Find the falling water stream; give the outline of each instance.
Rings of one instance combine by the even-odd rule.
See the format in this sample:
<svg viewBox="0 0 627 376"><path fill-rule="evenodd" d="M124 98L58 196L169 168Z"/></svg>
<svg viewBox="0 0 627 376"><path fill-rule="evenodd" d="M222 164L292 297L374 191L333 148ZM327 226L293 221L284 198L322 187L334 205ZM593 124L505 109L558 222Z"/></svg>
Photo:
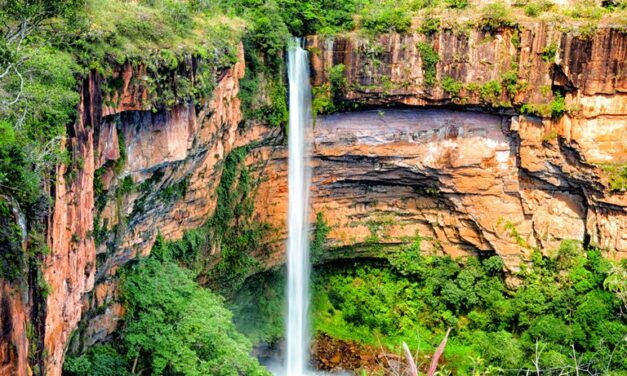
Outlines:
<svg viewBox="0 0 627 376"><path fill-rule="evenodd" d="M308 362L309 344L309 328L308 319L310 262L309 257L309 225L308 221L309 193L311 175L308 160L310 148L310 135L312 127L311 104L311 90L309 80L309 63L307 51L302 48L300 39L296 38L288 50L289 107L288 148L289 152L288 169L288 236L287 253L288 292L288 311L286 329L286 355L284 369L285 376L301 376L305 374Z"/></svg>

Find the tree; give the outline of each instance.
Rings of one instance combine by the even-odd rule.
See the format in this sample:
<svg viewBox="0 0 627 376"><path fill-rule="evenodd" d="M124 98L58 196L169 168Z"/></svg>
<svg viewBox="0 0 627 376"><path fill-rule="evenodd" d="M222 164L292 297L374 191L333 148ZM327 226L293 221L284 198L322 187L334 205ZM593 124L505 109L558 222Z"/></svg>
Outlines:
<svg viewBox="0 0 627 376"><path fill-rule="evenodd" d="M209 291L198 286L188 271L171 262L162 262L152 259L146 259L139 263L124 279L122 289L128 312L125 318L126 326L122 333L123 343L133 375L138 373L158 375L214 375L235 376L243 374L248 375L267 375L267 373L249 353L251 349L251 343L237 331L231 320L232 315L223 305L221 298Z"/></svg>

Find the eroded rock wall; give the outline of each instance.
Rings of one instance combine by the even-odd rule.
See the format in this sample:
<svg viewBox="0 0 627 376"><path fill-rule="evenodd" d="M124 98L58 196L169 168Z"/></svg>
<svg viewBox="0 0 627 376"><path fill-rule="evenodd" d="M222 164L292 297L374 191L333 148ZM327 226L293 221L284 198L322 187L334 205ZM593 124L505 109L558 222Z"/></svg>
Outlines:
<svg viewBox="0 0 627 376"><path fill-rule="evenodd" d="M314 205L326 215L334 227L329 244L341 247L359 243L365 249L369 240L386 238L372 231L388 233L386 243L396 243L416 232L432 239L434 249L455 255L491 250L504 257L511 270L536 247L548 251L558 246L560 239L578 239L611 250L616 257L627 256L627 199L624 192L610 191L609 177L600 166L607 165L624 166L627 160L627 34L603 27L589 37L580 37L540 24L493 32L474 30L467 33L443 31L431 36L389 34L370 40L355 35L332 39L309 37L314 86L327 83L333 67L343 64L345 82L339 94L344 107L380 107L380 111L335 115L319 118L316 124L315 186ZM559 94L565 96L565 114L558 119L518 116L525 105L550 107ZM438 56L433 83L427 85L419 43L428 44ZM494 114L498 117L466 112L460 115L446 111L424 112L416 108L445 106ZM498 98L486 98L480 88L491 80L502 87ZM442 83L449 78L461 86L459 93L447 92ZM516 90L507 89L507 74L516 74ZM403 111L385 109L399 105L411 108Z"/></svg>
<svg viewBox="0 0 627 376"><path fill-rule="evenodd" d="M145 110L141 102L147 95L125 84L116 108L105 108L95 145L95 158L100 188L99 203L95 211L100 234L96 236L97 271L94 292L83 296L82 304L85 317L73 350L81 350L106 339L117 327L119 318L125 313L118 299L117 270L131 260L141 255L148 255L158 233L166 240L180 239L186 230L200 227L214 210L216 197L214 192L219 182L223 158L235 147L250 142L238 128L242 120L239 97L239 81L244 75L243 50L240 46L239 60L233 67L222 73L209 101L201 104L183 103L165 111ZM122 71L125 82L131 81L133 72Z"/></svg>
<svg viewBox="0 0 627 376"><path fill-rule="evenodd" d="M457 256L476 255L484 252L500 254L509 270L516 270L521 262L527 261L534 247L549 252L558 248L561 241L567 239L588 240L612 250L615 257L626 257L624 233L627 222L625 200L611 203L596 200L594 193L601 183L593 168L584 166L564 156L566 146L560 140L542 141L542 122L536 119L437 109L384 109L319 117L315 130L313 165L312 217L320 211L332 228L326 244L332 249L321 258L347 258L376 254L410 241L418 235L424 238L423 247L426 251ZM258 208L267 208L265 220L279 224L285 213L286 188L285 183L284 153L277 153L270 181L261 185L258 196ZM603 213L601 231L597 222L598 213ZM535 163L542 168L532 171L527 168Z"/></svg>
<svg viewBox="0 0 627 376"><path fill-rule="evenodd" d="M371 39L355 36L333 38L309 37L306 43L311 53L313 84L318 85L328 81L331 69L342 63L345 68L346 83L342 96L350 102L368 105L406 105L415 106L452 105L478 107L505 112L514 112L525 104L537 107L551 103L558 92L563 92L568 112L561 120L551 125L566 140L576 143L588 162L603 162L626 163L627 157L627 34L612 28L600 28L589 36L578 36L541 23L492 31L474 30L462 31L445 30L430 36L419 34L388 34ZM439 57L433 71L434 83L430 85L425 83L426 68L419 50L419 43L428 44ZM498 82L502 87L499 97L486 99L480 92L480 86L490 81ZM464 85L459 93L446 92L443 83L448 78ZM514 78L518 87L507 88L507 75Z"/></svg>

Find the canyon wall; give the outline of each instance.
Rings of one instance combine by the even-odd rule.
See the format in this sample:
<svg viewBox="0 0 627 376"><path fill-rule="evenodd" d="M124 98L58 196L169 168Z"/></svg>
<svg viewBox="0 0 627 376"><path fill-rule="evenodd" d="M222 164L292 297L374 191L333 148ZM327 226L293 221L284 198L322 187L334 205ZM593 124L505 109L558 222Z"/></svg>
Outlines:
<svg viewBox="0 0 627 376"><path fill-rule="evenodd" d="M314 84L320 87L328 82L334 68L342 64L345 78L339 100L364 108L380 106L381 110L322 117L316 122L315 197L316 209L328 216L332 228L330 243L341 248L355 243L365 246L375 230L389 235L377 237L392 244L417 233L432 240L432 248L455 255L492 251L502 256L512 270L536 248L548 251L557 248L561 239L578 239L611 250L615 258L627 255L627 199L624 191L613 190L604 166L624 167L627 162L627 35L611 28L601 28L590 37L581 37L539 24L517 29L461 32L445 31L431 35L385 35L371 40L357 36L328 39L309 37ZM559 95L564 97L564 116L545 118L518 114L527 108L540 109L554 104ZM439 57L429 84L419 44L428 44ZM469 112L455 113L440 110L416 111L411 107L454 108L496 114L492 116ZM459 84L459 92L448 93L445 80ZM487 83L500 86L500 91L487 95ZM401 105L406 110L389 110L384 107Z"/></svg>
<svg viewBox="0 0 627 376"><path fill-rule="evenodd" d="M502 256L509 270L516 270L535 247L549 253L564 239L576 239L606 248L612 257L627 257L627 198L624 192L612 188L612 177L603 167L627 164L627 35L612 29L600 29L587 38L538 24L495 31L440 32L433 34L383 35L371 40L354 35L332 38L309 37L306 42L311 54L312 79L317 91L328 83L333 67L343 64L341 85L332 94L340 110L356 110L317 117L314 133L312 220L320 212L331 227L327 240L328 251L316 256L316 260L373 256L395 251L419 235L426 251L461 256L488 253ZM254 180L255 221L268 223L275 230L267 240L274 252L256 255L267 269L284 262L285 221L287 206L287 159L282 130L253 122L243 122L239 97L239 81L244 75L244 55L241 46L237 64L219 73L212 97L198 103L181 102L164 111L150 108L146 88L136 84L143 68L129 65L118 67L114 76L123 84L111 94L104 95L102 79L93 73L83 84L79 119L69 133L67 143L73 154L73 165L60 166L52 193L56 203L49 217L47 240L51 250L43 262L44 277L50 287L44 308L36 308L44 354L48 354L43 365L49 375L59 375L66 350L78 352L110 338L124 312L118 296L118 270L139 255L148 255L158 235L172 241L205 223L216 207L216 188L219 183L225 156L237 146L249 146L247 158ZM11 315L11 326L4 320L1 354L3 373L26 374L28 345L26 322L33 313L33 299L17 296L19 288L3 283L0 316ZM432 71L426 70L418 45L427 43L439 57ZM550 109L562 95L566 110L562 117L533 116ZM500 92L481 90L491 80L499 84ZM459 90L446 91L445 79L458 84ZM219 259L218 247L207 252Z"/></svg>

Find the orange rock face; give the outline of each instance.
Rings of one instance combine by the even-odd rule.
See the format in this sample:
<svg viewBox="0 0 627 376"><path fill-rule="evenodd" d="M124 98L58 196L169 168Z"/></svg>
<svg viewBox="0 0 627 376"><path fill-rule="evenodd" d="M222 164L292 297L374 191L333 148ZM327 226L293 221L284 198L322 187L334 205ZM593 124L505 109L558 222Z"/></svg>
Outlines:
<svg viewBox="0 0 627 376"><path fill-rule="evenodd" d="M318 118L315 130L313 165L312 218L320 211L332 228L326 244L332 249L323 257L354 257L371 254L373 242L382 244L391 250L419 235L425 239L422 244L424 250L456 256L475 255L482 252L496 253L502 257L510 270L516 270L519 264L528 260L533 247L549 252L558 248L561 240L572 239L583 241L589 235L591 242L614 251L616 257L627 257L624 242L626 201L616 198L612 205L603 199L601 181L592 167L580 167L580 162L566 160L556 141L549 142L532 134L542 135L542 124L532 119L433 109L387 109L334 115ZM269 163L266 173L268 179L260 186L257 197L257 207L263 219L280 228L286 215L286 174L283 152L274 152L275 163ZM612 231L599 230L598 219L603 223L602 228ZM282 258L275 258L274 264L282 262Z"/></svg>
<svg viewBox="0 0 627 376"><path fill-rule="evenodd" d="M323 40L317 37L308 38L315 85L328 82L331 67L344 64L346 83L340 93L345 101L369 106L406 105L414 107L450 105L489 109L500 106L501 124L494 120L478 121L482 115L409 110L400 113L384 109L378 113L335 115L317 120L316 136L314 209L324 212L334 226L329 244L343 247L353 244L367 246L373 229L388 235L378 237L393 245L416 232L431 239L435 250L455 255L492 251L502 256L510 270L526 258L531 248L537 247L548 252L558 246L561 239L577 239L609 249L617 258L627 256L627 199L624 192L610 192L607 175L596 164L626 165L627 161L627 69L627 35L612 29L600 29L590 38L581 38L540 25L531 25L520 32L504 29L493 35L475 30L464 36L446 30L433 36L391 34L368 40L352 37ZM529 104L538 107L551 105L557 91L564 92L566 112L558 121L518 115L507 107ZM427 85L418 43L428 43L439 56L435 69L435 84ZM477 88L489 82L500 83L501 91L497 98L486 99ZM446 92L440 83L449 77L463 86L459 94ZM515 93L508 93L504 76L514 71L519 87ZM555 46L555 56L546 56L550 46Z"/></svg>
<svg viewBox="0 0 627 376"><path fill-rule="evenodd" d="M60 375L64 358L64 354L69 337L81 318L82 311L81 300L82 296L93 288L96 274L96 254L92 236L94 200L93 188L94 168L94 148L93 131L99 110L92 99L97 97L95 77L91 74L84 84L78 122L74 126L73 137L68 138L74 161L83 160L83 168L77 169L75 178L66 179L68 169L75 167L62 165L58 167L55 189L55 203L50 221L48 239L51 251L44 261L44 276L50 288L50 292L46 300L44 345L47 356L45 360L46 375Z"/></svg>

